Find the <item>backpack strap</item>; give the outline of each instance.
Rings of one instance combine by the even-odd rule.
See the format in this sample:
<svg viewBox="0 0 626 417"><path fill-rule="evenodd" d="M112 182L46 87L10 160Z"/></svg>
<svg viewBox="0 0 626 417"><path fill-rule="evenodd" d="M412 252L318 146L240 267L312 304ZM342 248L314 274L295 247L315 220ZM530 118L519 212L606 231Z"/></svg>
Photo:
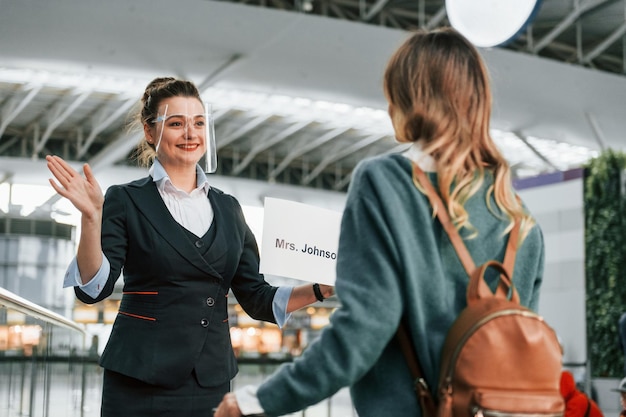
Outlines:
<svg viewBox="0 0 626 417"><path fill-rule="evenodd" d="M514 226L509 235L507 246L503 262L503 265L509 274L512 281L513 276L515 260L516 256L518 243L519 239L520 221L516 219ZM517 197L518 201L520 200L518 195Z"/></svg>
<svg viewBox="0 0 626 417"><path fill-rule="evenodd" d="M475 264L457 229L453 224L447 212L445 205L424 172L413 162L413 180L416 186L420 186L425 192L435 213L449 237L467 274L471 277L476 269ZM414 385L422 411L423 417L436 417L436 402L431 393L426 381L415 350L407 323L403 320L399 326L396 336L414 379ZM516 221L509 237L502 266L512 279L520 226L520 222ZM496 292L505 293L503 285L498 285ZM512 296L516 296L515 290Z"/></svg>
<svg viewBox="0 0 626 417"><path fill-rule="evenodd" d="M425 192L435 213L439 219L450 240L453 245L464 268L470 277L475 269L475 264L461 237L456 228L453 224L447 212L445 205L422 169L417 164L413 163L413 180L416 185L421 187Z"/></svg>
<svg viewBox="0 0 626 417"><path fill-rule="evenodd" d="M447 212L445 205L429 179L421 168L417 164L413 163L413 180L417 187L418 183L426 194L434 211L447 234L458 255L461 262L469 277L471 277L476 267L474 262L458 231L452 222ZM516 220L513 228L510 232L503 261L503 265L512 281L519 234L520 224L519 220ZM499 284L495 292L500 293L504 293L504 288Z"/></svg>
<svg viewBox="0 0 626 417"><path fill-rule="evenodd" d="M396 336L400 344L401 349L404 355L414 380L414 386L422 411L422 417L436 417L436 403L425 379L416 352L415 348L409 334L408 326L403 319L398 328Z"/></svg>

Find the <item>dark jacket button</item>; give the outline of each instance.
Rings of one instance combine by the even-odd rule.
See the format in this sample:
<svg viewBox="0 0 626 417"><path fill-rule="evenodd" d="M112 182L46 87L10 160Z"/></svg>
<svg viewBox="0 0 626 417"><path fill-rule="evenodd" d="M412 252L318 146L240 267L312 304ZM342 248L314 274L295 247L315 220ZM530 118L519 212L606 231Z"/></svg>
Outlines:
<svg viewBox="0 0 626 417"><path fill-rule="evenodd" d="M204 242L201 240L199 240L195 242L195 246L198 248L201 248L203 246Z"/></svg>
<svg viewBox="0 0 626 417"><path fill-rule="evenodd" d="M210 307L214 306L215 302L214 298L210 297L208 298L207 298L206 302L209 307Z"/></svg>
<svg viewBox="0 0 626 417"><path fill-rule="evenodd" d="M201 322L200 322L202 326L206 328L207 327L209 326L209 322L208 319L203 318L202 320L201 318Z"/></svg>

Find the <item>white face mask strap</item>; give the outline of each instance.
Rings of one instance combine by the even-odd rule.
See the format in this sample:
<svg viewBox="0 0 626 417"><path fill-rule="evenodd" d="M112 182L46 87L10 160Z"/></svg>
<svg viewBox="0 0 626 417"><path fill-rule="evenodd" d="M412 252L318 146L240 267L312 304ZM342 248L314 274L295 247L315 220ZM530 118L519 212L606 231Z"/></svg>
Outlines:
<svg viewBox="0 0 626 417"><path fill-rule="evenodd" d="M190 135L190 129L193 129L194 119L193 115L190 116L190 112L188 107L189 106L185 105L185 110L183 116L183 124L185 132L185 140L189 140L191 138Z"/></svg>
<svg viewBox="0 0 626 417"><path fill-rule="evenodd" d="M155 152L158 154L159 149L161 141L163 134L165 122L167 118L167 114L168 106L166 103L163 116L158 116L155 122L161 122L161 127L155 148Z"/></svg>

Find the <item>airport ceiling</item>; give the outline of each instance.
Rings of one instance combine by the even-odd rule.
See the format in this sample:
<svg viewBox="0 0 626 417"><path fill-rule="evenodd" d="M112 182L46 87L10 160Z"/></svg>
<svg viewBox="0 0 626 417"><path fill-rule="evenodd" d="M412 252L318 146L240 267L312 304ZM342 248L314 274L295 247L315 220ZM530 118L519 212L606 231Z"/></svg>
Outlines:
<svg viewBox="0 0 626 417"><path fill-rule="evenodd" d="M133 165L130 155L140 136L127 130L129 116L148 81L157 76L171 75L194 80L213 107L218 150L218 175L345 191L353 168L361 159L380 153L399 151L407 147L394 141L381 88L381 76L387 58L411 28L448 25L444 0L256 0L245 1L165 0L0 0L0 182L19 182L41 168L41 185L46 183L44 155L54 153L76 162L90 162L97 173L115 165ZM506 46L483 51L494 81L494 134L518 177L577 167L604 147L623 148L626 87L626 0L544 0L533 23L515 40Z"/></svg>

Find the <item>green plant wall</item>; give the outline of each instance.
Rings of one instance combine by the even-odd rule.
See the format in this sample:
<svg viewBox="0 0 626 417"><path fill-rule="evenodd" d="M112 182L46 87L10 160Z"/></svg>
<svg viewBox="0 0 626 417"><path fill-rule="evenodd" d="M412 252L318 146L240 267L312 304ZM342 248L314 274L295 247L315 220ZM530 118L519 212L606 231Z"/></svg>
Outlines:
<svg viewBox="0 0 626 417"><path fill-rule="evenodd" d="M588 358L591 365L591 376L596 377L608 377L623 378L624 356L620 349L617 325L620 316L626 309L626 154L610 150L604 152L588 164L585 171L584 188L586 304Z"/></svg>

